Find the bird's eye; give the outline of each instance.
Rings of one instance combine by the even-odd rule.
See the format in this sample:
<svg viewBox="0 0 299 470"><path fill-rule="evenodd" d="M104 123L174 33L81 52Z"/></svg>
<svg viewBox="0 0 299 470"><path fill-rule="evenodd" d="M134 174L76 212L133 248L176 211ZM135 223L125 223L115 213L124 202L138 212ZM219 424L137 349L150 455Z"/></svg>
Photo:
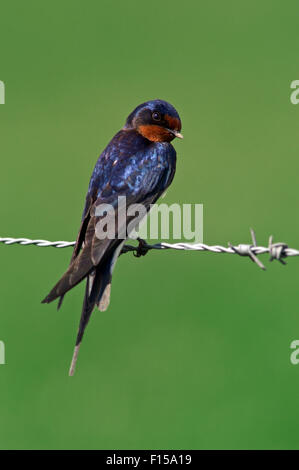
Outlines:
<svg viewBox="0 0 299 470"><path fill-rule="evenodd" d="M161 119L161 116L159 112L153 112L152 115L153 120L158 121L162 120Z"/></svg>

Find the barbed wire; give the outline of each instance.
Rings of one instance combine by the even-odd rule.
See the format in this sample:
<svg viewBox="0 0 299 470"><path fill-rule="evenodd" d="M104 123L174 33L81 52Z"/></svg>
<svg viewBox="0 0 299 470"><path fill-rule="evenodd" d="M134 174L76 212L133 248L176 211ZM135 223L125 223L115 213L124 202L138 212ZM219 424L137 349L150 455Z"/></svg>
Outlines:
<svg viewBox="0 0 299 470"><path fill-rule="evenodd" d="M209 245L202 243L176 243L172 244L164 242L151 245L144 240L137 238L138 245L136 246L125 244L122 249L121 254L132 252L137 257L144 256L149 250L166 250L170 249L192 251L206 251L216 253L237 254L241 256L247 256L262 269L265 270L266 268L257 256L266 253L270 254L270 261L277 260L286 265L284 259L288 257L299 256L299 250L291 248L285 243L273 243L273 236L269 237L268 247L257 246L255 233L253 229L250 229L252 240L252 244L245 244L233 245L229 242L227 247L216 245ZM38 239L18 238L7 237L3 238L0 237L0 243L7 245L19 244L24 246L32 245L42 247L67 248L75 245L76 241L56 241L52 242L47 240Z"/></svg>
<svg viewBox="0 0 299 470"><path fill-rule="evenodd" d="M76 242L75 241L71 242L63 241L56 241L52 242L47 240L38 239L18 238L13 238L9 237L1 238L0 236L0 243L4 243L6 245L20 244L21 245L33 245L41 247L49 247L51 246L57 248L64 248L74 246Z"/></svg>

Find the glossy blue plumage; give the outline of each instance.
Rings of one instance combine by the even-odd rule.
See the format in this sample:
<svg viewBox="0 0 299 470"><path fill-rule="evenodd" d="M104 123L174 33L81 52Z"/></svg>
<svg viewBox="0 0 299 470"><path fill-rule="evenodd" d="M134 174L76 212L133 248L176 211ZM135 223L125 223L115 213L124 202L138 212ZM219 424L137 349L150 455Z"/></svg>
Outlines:
<svg viewBox="0 0 299 470"><path fill-rule="evenodd" d="M87 197L93 196L102 200L111 199L115 194L115 198L120 195L133 196L141 203L143 198L147 198L151 194L161 194L171 182L175 171L176 159L176 153L174 148L169 142L150 142L135 131L133 130L123 130L118 132L100 156L96 164L90 180ZM83 218L85 217L87 208L86 206L83 214Z"/></svg>
<svg viewBox="0 0 299 470"><path fill-rule="evenodd" d="M90 180L80 227L70 264L67 270L42 302L48 303L60 297L59 308L66 293L84 279L86 279L86 287L81 316L70 373L73 374L79 346L95 305L101 310L106 310L109 304L112 274L115 263L120 253L124 242L117 232L111 239L105 232L103 238L98 236L97 225L104 217L103 212L97 211L101 204L112 204L115 208L114 214L106 216L119 220L120 210L117 206L119 196L127 196L127 209L130 204L143 204L146 210L162 195L173 179L176 165L176 153L170 142L176 137L183 138L180 133L181 123L178 113L173 106L163 100L153 100L140 105L128 116L124 128L116 134L99 157L97 161ZM124 231L126 237L128 226L132 223L138 224L136 216L126 212L123 224L119 229Z"/></svg>

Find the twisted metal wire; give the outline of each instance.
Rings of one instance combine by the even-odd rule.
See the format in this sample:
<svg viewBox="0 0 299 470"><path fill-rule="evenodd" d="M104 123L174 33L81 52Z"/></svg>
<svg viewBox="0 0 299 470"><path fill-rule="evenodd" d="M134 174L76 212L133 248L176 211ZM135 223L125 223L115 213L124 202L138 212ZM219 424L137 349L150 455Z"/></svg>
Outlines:
<svg viewBox="0 0 299 470"><path fill-rule="evenodd" d="M255 233L251 228L252 244L245 244L233 245L229 243L228 247L217 245L209 245L202 243L197 243L193 244L187 243L178 243L172 244L163 242L152 245L147 244L144 240L138 239L138 245L134 246L126 244L122 249L122 253L133 252L137 257L144 256L149 250L163 250L168 249L192 251L205 251L217 253L237 254L241 256L247 256L261 268L265 270L266 268L257 256L266 253L270 254L270 261L277 260L286 265L284 258L295 256L299 256L299 250L290 248L284 243L273 243L273 238L271 235L267 247L257 245ZM7 245L19 244L22 245L32 245L40 247L44 247L67 248L75 245L75 241L56 241L52 242L47 240L36 239L4 237L6 238L0 238L0 243Z"/></svg>
<svg viewBox="0 0 299 470"><path fill-rule="evenodd" d="M63 241L55 241L53 242L45 240L39 239L17 238L7 237L1 238L0 236L0 243L4 243L6 245L20 244L21 245L33 245L41 247L49 247L51 246L57 248L64 248L68 247L73 246L75 245L75 241L71 242Z"/></svg>

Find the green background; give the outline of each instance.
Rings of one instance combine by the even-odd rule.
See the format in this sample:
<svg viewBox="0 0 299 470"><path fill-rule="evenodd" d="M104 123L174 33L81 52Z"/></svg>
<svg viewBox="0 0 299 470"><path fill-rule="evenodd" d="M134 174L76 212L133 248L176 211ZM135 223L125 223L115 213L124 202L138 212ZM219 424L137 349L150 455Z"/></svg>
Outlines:
<svg viewBox="0 0 299 470"><path fill-rule="evenodd" d="M0 106L1 132L0 212L2 236L73 240L77 233L87 186L96 158L136 105L148 99L161 98L173 103L182 117L184 140L174 142L178 155L177 175L163 202L204 203L204 241L209 244L248 243L250 225L256 229L258 244L266 245L270 234L294 247L299 247L298 194L299 149L298 129L299 107L290 103L290 83L299 78L298 55L298 2L294 1L176 1L80 2L72 0L47 3L35 1L0 3L0 78L6 84L6 104ZM76 287L66 298L62 310L39 303L66 268L72 250L1 245L0 339L6 343L6 365L0 366L0 447L32 449L78 448L125 449L299 448L299 367L290 363L290 341L299 338L299 259L289 259L286 267L262 257L268 269L265 273L248 259L235 256L192 252L152 252L140 260L129 254L121 257L115 272L110 309L105 313L94 312L81 349L76 375L70 379L67 374L81 310L83 286Z"/></svg>

